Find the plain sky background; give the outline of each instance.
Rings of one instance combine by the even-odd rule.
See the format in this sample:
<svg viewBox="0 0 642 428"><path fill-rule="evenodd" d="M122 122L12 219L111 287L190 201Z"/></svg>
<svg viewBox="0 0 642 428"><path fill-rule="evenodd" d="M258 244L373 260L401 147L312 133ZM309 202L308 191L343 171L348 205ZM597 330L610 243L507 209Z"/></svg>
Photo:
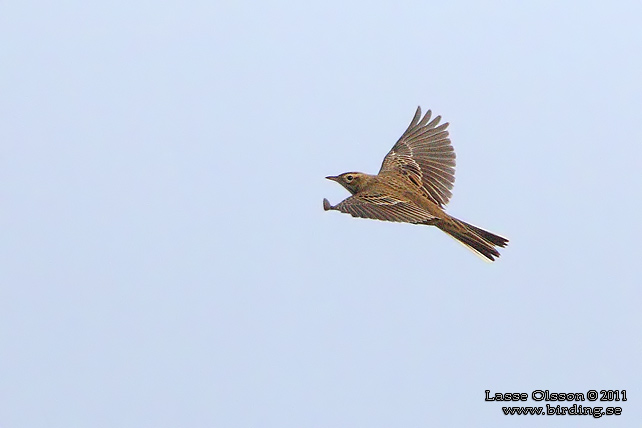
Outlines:
<svg viewBox="0 0 642 428"><path fill-rule="evenodd" d="M642 420L642 225L642 4L638 2L473 2L111 1L24 1L0 3L0 202L0 427L279 427L639 427ZM323 196L337 204L348 192L323 177L353 170L376 173L384 156L410 122L417 105L444 116L457 154L457 179L448 212L511 239L498 262L485 263L435 228L363 220L321 209ZM494 392L628 390L628 402L577 404L622 406L622 416L502 416L501 404L483 401L486 388Z"/></svg>

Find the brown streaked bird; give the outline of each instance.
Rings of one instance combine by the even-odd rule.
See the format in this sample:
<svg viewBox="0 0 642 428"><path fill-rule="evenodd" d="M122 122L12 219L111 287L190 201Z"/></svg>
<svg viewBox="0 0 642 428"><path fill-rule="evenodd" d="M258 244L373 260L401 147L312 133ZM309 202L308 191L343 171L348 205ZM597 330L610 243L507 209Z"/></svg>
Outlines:
<svg viewBox="0 0 642 428"><path fill-rule="evenodd" d="M333 207L326 198L323 202L324 210L336 210L357 217L389 221L436 226L478 254L491 261L500 255L495 247L504 247L509 243L507 239L457 219L446 213L443 209L450 199L455 177L455 154L446 130L448 123L438 125L442 117L438 116L431 121L431 110L421 117L421 108L418 107L410 125L384 159L378 175L372 175L356 172L347 172L337 176L329 176L325 178L338 182L353 195Z"/></svg>

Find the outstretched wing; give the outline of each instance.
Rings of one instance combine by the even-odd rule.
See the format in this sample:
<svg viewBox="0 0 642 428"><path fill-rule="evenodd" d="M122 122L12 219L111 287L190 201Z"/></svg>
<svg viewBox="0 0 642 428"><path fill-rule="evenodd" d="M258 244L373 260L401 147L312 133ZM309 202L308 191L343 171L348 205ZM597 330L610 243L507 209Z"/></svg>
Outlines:
<svg viewBox="0 0 642 428"><path fill-rule="evenodd" d="M451 191L455 178L455 154L446 130L448 123L437 126L442 116L438 116L430 121L432 111L428 110L425 116L421 119L421 108L418 107L413 119L407 129L384 159L379 174L386 173L396 173L404 175L417 184L424 188L433 201L441 207L447 204L452 195Z"/></svg>
<svg viewBox="0 0 642 428"><path fill-rule="evenodd" d="M362 193L349 197L333 207L325 198L323 202L325 210L336 210L350 214L354 217L358 217L365 218L396 222L419 223L427 224L436 218L427 211L409 201L405 201L393 196L379 194Z"/></svg>

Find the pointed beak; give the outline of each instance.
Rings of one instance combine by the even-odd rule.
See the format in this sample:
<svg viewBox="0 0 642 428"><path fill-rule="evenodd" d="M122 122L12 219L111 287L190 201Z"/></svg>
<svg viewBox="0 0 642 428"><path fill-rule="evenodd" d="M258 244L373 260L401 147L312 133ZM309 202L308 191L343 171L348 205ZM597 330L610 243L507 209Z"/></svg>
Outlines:
<svg viewBox="0 0 642 428"><path fill-rule="evenodd" d="M325 177L326 179L334 181L338 181L339 179L339 177L337 176L329 176Z"/></svg>

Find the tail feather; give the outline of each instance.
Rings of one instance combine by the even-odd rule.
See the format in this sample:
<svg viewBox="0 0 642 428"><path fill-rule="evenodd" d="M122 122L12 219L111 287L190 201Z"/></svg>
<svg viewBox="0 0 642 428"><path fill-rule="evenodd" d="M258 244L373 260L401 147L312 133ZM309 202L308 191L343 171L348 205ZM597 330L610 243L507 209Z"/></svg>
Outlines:
<svg viewBox="0 0 642 428"><path fill-rule="evenodd" d="M509 240L505 238L487 231L480 228L467 223L460 220L456 220L460 223L480 237L496 246L502 247L506 247Z"/></svg>
<svg viewBox="0 0 642 428"><path fill-rule="evenodd" d="M508 239L502 237L472 225L451 217L452 218L441 220L435 225L439 228L478 254L491 261L500 256L500 254L495 247L504 247L508 244Z"/></svg>

